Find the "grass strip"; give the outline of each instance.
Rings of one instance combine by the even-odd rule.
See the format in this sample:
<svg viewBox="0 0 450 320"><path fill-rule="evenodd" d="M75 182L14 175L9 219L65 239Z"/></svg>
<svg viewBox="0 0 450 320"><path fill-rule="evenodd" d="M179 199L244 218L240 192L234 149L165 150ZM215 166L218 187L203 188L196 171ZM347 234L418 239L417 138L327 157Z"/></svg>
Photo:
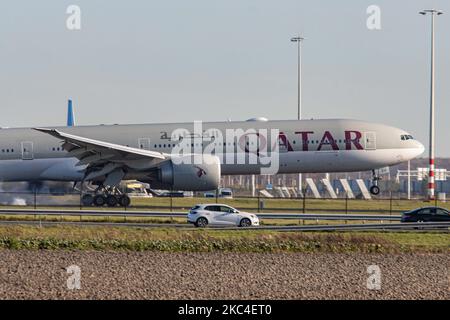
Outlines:
<svg viewBox="0 0 450 320"><path fill-rule="evenodd" d="M29 250L55 250L59 249L70 250L114 250L180 252L212 252L216 251L227 252L303 252L307 253L322 252L351 253L349 252L381 253L412 252L450 253L450 233L422 232L418 233L396 232L313 232L303 233L299 232L247 231L186 230L164 229L124 228L61 226L42 227L28 226L0 226L0 249Z"/></svg>

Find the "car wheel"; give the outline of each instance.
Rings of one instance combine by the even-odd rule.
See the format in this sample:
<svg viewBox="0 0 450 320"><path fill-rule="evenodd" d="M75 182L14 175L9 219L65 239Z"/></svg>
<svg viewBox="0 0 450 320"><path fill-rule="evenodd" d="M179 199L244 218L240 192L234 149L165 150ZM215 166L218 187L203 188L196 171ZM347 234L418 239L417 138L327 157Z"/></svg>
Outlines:
<svg viewBox="0 0 450 320"><path fill-rule="evenodd" d="M419 219L418 218L417 223L423 223L426 222L422 219ZM415 229L419 230L423 229L423 227L416 227Z"/></svg>
<svg viewBox="0 0 450 320"><path fill-rule="evenodd" d="M195 225L202 228L207 226L208 224L208 222L206 218L201 217L199 218L198 218Z"/></svg>
<svg viewBox="0 0 450 320"><path fill-rule="evenodd" d="M242 227L249 227L251 226L251 222L250 219L246 218L243 218L240 222L239 226Z"/></svg>

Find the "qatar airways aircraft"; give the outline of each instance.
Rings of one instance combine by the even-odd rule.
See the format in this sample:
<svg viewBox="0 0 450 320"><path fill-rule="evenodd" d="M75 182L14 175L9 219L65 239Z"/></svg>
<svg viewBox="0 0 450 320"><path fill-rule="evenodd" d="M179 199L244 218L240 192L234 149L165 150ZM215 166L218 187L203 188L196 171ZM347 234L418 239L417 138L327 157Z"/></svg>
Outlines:
<svg viewBox="0 0 450 320"><path fill-rule="evenodd" d="M20 128L0 129L0 181L43 181L47 180L81 182L91 182L99 186L95 194L85 194L83 198L84 204L107 205L128 205L130 200L116 188L121 180L134 179L151 184L155 188L198 191L217 189L221 175L369 171L373 172L373 184L370 190L374 195L379 193L375 169L400 163L414 158L423 153L425 147L404 130L386 125L354 120L333 119L327 120L294 120L268 121L264 119L252 119L255 121L209 122L121 125L107 125L41 128Z"/></svg>

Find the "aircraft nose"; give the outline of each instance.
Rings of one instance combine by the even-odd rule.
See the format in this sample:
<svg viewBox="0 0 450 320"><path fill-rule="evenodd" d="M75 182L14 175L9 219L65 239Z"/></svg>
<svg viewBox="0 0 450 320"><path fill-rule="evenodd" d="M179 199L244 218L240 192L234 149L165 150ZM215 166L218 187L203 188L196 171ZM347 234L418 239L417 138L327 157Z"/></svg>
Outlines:
<svg viewBox="0 0 450 320"><path fill-rule="evenodd" d="M425 148L423 144L418 141L416 141L417 156L421 155L425 150Z"/></svg>

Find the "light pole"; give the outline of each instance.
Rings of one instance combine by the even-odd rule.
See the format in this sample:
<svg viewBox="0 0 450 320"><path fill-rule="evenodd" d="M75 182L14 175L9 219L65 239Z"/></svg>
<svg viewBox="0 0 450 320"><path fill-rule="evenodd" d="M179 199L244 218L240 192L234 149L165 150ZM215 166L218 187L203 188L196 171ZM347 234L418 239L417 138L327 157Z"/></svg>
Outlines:
<svg viewBox="0 0 450 320"><path fill-rule="evenodd" d="M298 88L297 97L298 107L297 120L301 120L302 116L301 115L301 97L302 99L301 92L301 43L304 39L304 38L300 36L296 36L296 37L291 38L291 42L296 42L297 44L297 82ZM302 188L302 175L301 172L298 176L298 189L300 193L303 197Z"/></svg>
<svg viewBox="0 0 450 320"><path fill-rule="evenodd" d="M434 175L435 167L434 159L435 153L435 121L434 117L435 107L435 86L434 82L435 74L434 49L435 45L435 32L434 28L435 24L434 21L435 16L443 14L443 12L439 10L429 9L418 12L422 15L431 14L431 61L430 84L430 125L429 148L429 163L428 186L428 200L434 200L435 196L435 179Z"/></svg>
<svg viewBox="0 0 450 320"><path fill-rule="evenodd" d="M301 42L305 39L302 37L299 36L291 38L291 42L296 42L297 44L297 71L297 80L298 90L297 94L298 94L297 100L298 104L298 115L297 119L301 121L302 116L301 115L301 68Z"/></svg>

